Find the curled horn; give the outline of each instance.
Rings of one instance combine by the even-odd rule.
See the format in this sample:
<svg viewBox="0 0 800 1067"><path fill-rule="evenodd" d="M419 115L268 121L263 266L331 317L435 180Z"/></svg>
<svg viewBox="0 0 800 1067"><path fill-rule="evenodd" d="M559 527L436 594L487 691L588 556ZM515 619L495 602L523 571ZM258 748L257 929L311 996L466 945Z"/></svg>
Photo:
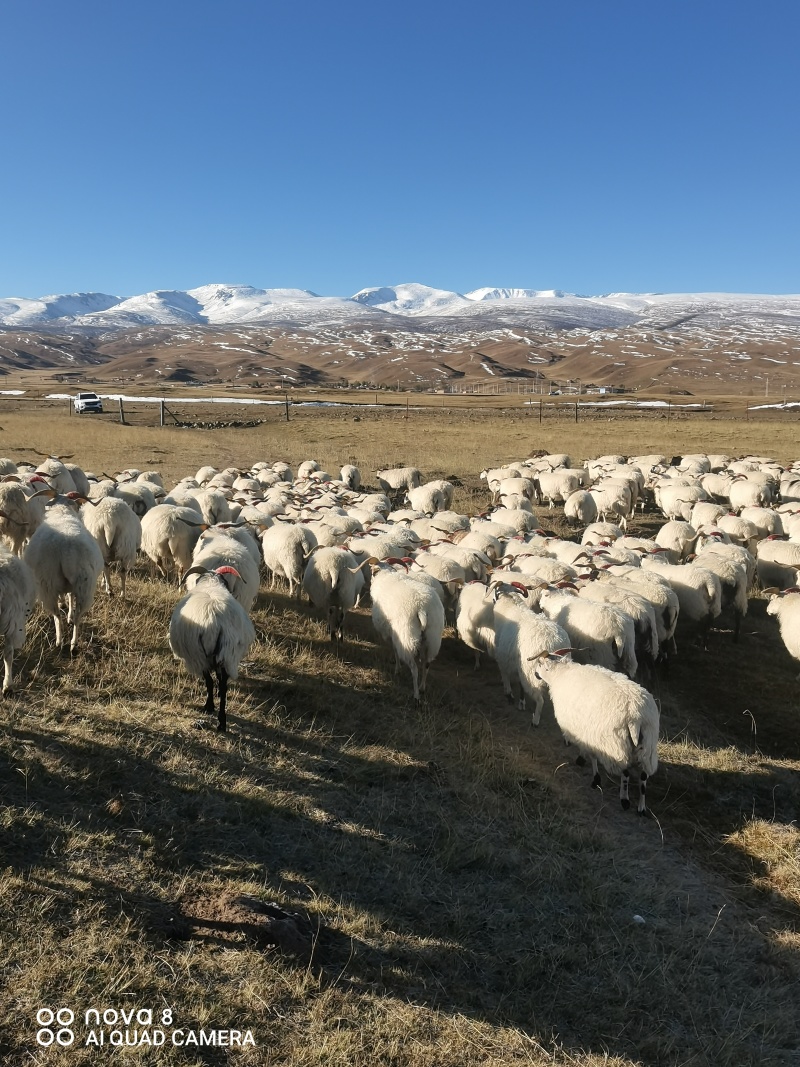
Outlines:
<svg viewBox="0 0 800 1067"><path fill-rule="evenodd" d="M569 647L552 650L546 650L536 656L528 657L529 660L534 660L544 658L562 657L579 650Z"/></svg>
<svg viewBox="0 0 800 1067"><path fill-rule="evenodd" d="M578 587L572 582L566 581L561 581L555 584L555 588L563 589L564 588L569 588L573 589L577 591Z"/></svg>
<svg viewBox="0 0 800 1067"><path fill-rule="evenodd" d="M323 547L319 545L316 545L311 548L309 552L303 555L303 560L305 561L309 559L316 552L318 548Z"/></svg>
<svg viewBox="0 0 800 1067"><path fill-rule="evenodd" d="M347 568L352 573L356 573L363 569L366 565L377 565L381 562L376 558L378 557L371 556L366 559L359 565L355 568Z"/></svg>
<svg viewBox="0 0 800 1067"><path fill-rule="evenodd" d="M208 569L199 565L195 565L188 569L183 575L179 584L183 584L190 575L195 574L206 574L210 573Z"/></svg>
<svg viewBox="0 0 800 1067"><path fill-rule="evenodd" d="M524 584L515 581L510 583L511 587L515 589L522 595L527 598L529 594L528 588Z"/></svg>

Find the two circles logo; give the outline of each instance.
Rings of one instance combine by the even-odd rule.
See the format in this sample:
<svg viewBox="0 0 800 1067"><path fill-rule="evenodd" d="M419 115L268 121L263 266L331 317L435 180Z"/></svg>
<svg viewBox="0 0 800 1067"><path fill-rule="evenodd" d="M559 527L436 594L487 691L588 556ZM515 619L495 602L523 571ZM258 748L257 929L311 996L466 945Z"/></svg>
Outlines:
<svg viewBox="0 0 800 1067"><path fill-rule="evenodd" d="M37 1023L42 1028L37 1031L36 1040L39 1045L47 1047L55 1043L62 1046L68 1046L73 1043L75 1036L73 1031L70 1027L74 1020L74 1012L68 1008L61 1008L54 1012L51 1008L43 1008L38 1010L36 1017Z"/></svg>

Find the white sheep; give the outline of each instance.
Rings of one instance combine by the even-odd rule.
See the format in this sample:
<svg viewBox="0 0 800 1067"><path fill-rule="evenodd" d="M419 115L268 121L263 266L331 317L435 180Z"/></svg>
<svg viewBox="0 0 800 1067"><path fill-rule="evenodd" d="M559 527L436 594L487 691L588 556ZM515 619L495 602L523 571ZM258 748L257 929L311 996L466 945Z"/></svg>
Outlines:
<svg viewBox="0 0 800 1067"><path fill-rule="evenodd" d="M428 667L439 652L445 623L444 606L434 590L404 573L399 573L384 563L375 567L371 578L372 618L373 624L380 637L393 647L397 665L405 664L411 673L415 701L419 702L425 691Z"/></svg>
<svg viewBox="0 0 800 1067"><path fill-rule="evenodd" d="M722 600L721 584L717 575L705 568L684 564L672 565L664 562L660 553L642 557L642 567L646 569L650 568L667 581L678 597L681 617L698 625L703 641L703 646L707 651L708 643L708 636L712 622L721 614Z"/></svg>
<svg viewBox="0 0 800 1067"><path fill-rule="evenodd" d="M738 643L741 627L741 622L748 610L748 591L749 583L748 570L743 560L726 553L726 549L733 546L710 543L691 562L691 567L701 567L711 571L719 578L721 585L721 608L731 607L734 617L734 641Z"/></svg>
<svg viewBox="0 0 800 1067"><path fill-rule="evenodd" d="M354 555L348 549L322 546L316 549L308 560L303 577L302 588L317 609L326 613L331 640L344 640L343 626L346 614L356 605L364 585L364 576Z"/></svg>
<svg viewBox="0 0 800 1067"><path fill-rule="evenodd" d="M622 528L627 529L627 520L631 512L631 495L629 487L625 485L606 485L601 483L591 489L590 494L595 502L600 520L605 521L610 516L618 519Z"/></svg>
<svg viewBox="0 0 800 1067"><path fill-rule="evenodd" d="M424 515L431 515L444 510L446 506L445 495L439 486L434 483L425 483L409 490L407 494L410 507Z"/></svg>
<svg viewBox="0 0 800 1067"><path fill-rule="evenodd" d="M604 581L589 581L580 583L579 596L588 600L613 604L620 608L633 618L636 638L636 653L639 666L651 671L659 657L658 627L653 603L632 588L627 589Z"/></svg>
<svg viewBox="0 0 800 1067"><path fill-rule="evenodd" d="M646 781L658 768L659 711L654 699L642 686L618 674L600 667L570 662L562 655L541 656L537 662L537 675L548 685L556 720L566 741L576 745L581 753L591 758L593 774L592 786L600 787L600 779L597 764L601 763L608 773L621 776L619 795L623 808L629 809L629 782L631 771L638 770L639 784L638 814L646 813Z"/></svg>
<svg viewBox="0 0 800 1067"><path fill-rule="evenodd" d="M207 531L198 539L193 553L192 568L202 568L206 571L214 572L223 567L230 567L237 574L229 576L227 585L230 591L246 612L250 612L258 594L260 581L259 568L260 560L254 558L248 546L227 535L217 528L214 535L211 530ZM186 579L188 590L200 579ZM204 534L213 534L209 538Z"/></svg>
<svg viewBox="0 0 800 1067"><path fill-rule="evenodd" d="M481 652L494 656L495 631L494 626L494 601L491 590L482 582L473 581L466 584L461 588L456 611L456 630L461 641L474 651L474 668L479 669Z"/></svg>
<svg viewBox="0 0 800 1067"><path fill-rule="evenodd" d="M494 610L493 614L495 635L493 655L498 664L505 693L509 702L513 702L513 684L515 680L520 687L519 710L525 711L527 697L533 702L532 725L539 725L544 701L543 687L536 673L536 661L542 653L565 648L569 645L569 636L559 624L530 610L520 597L527 597L527 591L497 583L493 589Z"/></svg>
<svg viewBox="0 0 800 1067"><path fill-rule="evenodd" d="M17 482L0 482L0 537L8 543L14 555L19 556L25 541L31 532L31 515L27 496L23 489Z"/></svg>
<svg viewBox="0 0 800 1067"><path fill-rule="evenodd" d="M24 559L33 572L38 598L44 609L54 620L56 648L61 648L64 636L58 598L66 597L68 605L67 621L73 628L70 650L74 652L77 646L80 622L93 603L98 576L103 571L104 561L97 543L74 510L73 502L57 496L48 509L45 520L32 536L24 552Z"/></svg>
<svg viewBox="0 0 800 1067"><path fill-rule="evenodd" d="M21 649L25 642L27 621L35 603L36 593L34 576L28 564L11 553L4 547L0 546L0 633L4 638L4 675L2 687L2 695L6 695L13 690L13 660L15 651Z"/></svg>
<svg viewBox="0 0 800 1067"><path fill-rule="evenodd" d="M587 526L596 521L598 513L596 500L588 490L578 489L568 495L564 503L564 514L567 521L572 524Z"/></svg>
<svg viewBox="0 0 800 1067"><path fill-rule="evenodd" d="M759 580L763 587L776 586L781 589L792 587L800 582L800 544L772 536L759 541L757 547L757 568Z"/></svg>
<svg viewBox="0 0 800 1067"><path fill-rule="evenodd" d="M207 528L207 524L202 521L196 509L164 503L148 511L141 520L142 550L154 563L163 577L169 578L173 568L176 568L181 577L192 562L192 552L201 532Z"/></svg>
<svg viewBox="0 0 800 1067"><path fill-rule="evenodd" d="M564 590L548 589L542 592L539 601L540 609L546 616L560 625L569 635L576 660L616 670L621 670L631 678L635 677L638 667L635 649L636 642L634 621L628 613L611 604L588 601Z"/></svg>
<svg viewBox="0 0 800 1067"><path fill-rule="evenodd" d="M769 489L763 484L747 479L743 474L732 480L729 492L730 505L733 509L739 511L744 508L762 507L770 503L772 495Z"/></svg>
<svg viewBox="0 0 800 1067"><path fill-rule="evenodd" d="M341 467L340 476L342 482L353 491L358 491L361 484L361 474L359 469L355 466L351 464L346 464Z"/></svg>
<svg viewBox="0 0 800 1067"><path fill-rule="evenodd" d="M141 521L128 504L116 497L107 497L97 501L89 497L81 512L84 524L97 543L104 561L104 578L105 592L110 596L112 592L110 578L111 565L117 562L120 572L121 596L125 598L127 573L134 566L142 538Z"/></svg>
<svg viewBox="0 0 800 1067"><path fill-rule="evenodd" d="M317 543L312 531L306 525L281 522L277 522L261 535L262 552L265 564L272 575L272 586L276 577L285 579L289 586L289 596L299 595L306 559Z"/></svg>
<svg viewBox="0 0 800 1067"><path fill-rule="evenodd" d="M421 472L415 467L401 467L375 471L375 473L382 490L387 494L393 494L399 490L404 489L408 490L418 487L421 483Z"/></svg>
<svg viewBox="0 0 800 1067"><path fill-rule="evenodd" d="M237 680L239 664L255 639L255 630L247 613L231 593L226 583L227 577L237 577L234 568L222 567L210 572L201 567L191 567L185 576L196 573L200 574L197 584L176 604L171 617L169 629L169 645L175 657L181 660L189 673L204 679L207 691L206 712L213 715L215 710L214 695L214 675L216 675L219 697L217 730L224 732L227 727L226 709L228 682Z"/></svg>
<svg viewBox="0 0 800 1067"><path fill-rule="evenodd" d="M231 521L231 516L229 504L225 495L217 489L210 488L195 490L192 495L200 509L204 522L211 526L221 523Z"/></svg>
<svg viewBox="0 0 800 1067"><path fill-rule="evenodd" d="M550 510L556 502L565 502L569 496L577 491L582 484L580 476L574 472L566 469L561 469L552 471L544 471L538 474L535 481L537 501L541 503L544 499L548 500Z"/></svg>
<svg viewBox="0 0 800 1067"><path fill-rule="evenodd" d="M767 606L767 614L777 618L779 623L781 639L790 655L800 663L800 588L793 587L772 595Z"/></svg>

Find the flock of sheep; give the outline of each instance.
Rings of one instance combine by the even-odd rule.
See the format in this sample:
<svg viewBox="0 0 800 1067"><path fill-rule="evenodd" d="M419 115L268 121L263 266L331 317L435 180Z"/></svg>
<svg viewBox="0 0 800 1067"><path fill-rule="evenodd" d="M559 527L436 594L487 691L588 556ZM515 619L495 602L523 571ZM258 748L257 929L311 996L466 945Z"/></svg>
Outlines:
<svg viewBox="0 0 800 1067"><path fill-rule="evenodd" d="M620 800L628 808L629 777L635 771L639 784L638 810L644 813L646 783L657 767L659 709L649 690L658 663L676 652L675 629L695 627L705 643L714 618L730 609L735 638L756 583L771 596L767 611L777 618L788 653L800 658L800 464L785 468L765 456L737 459L721 455L601 457L574 467L568 455L543 455L482 472L494 501L490 511L470 517L452 510L453 484L441 480L424 483L415 467L375 472L381 491L362 491L359 469L345 465L336 479L308 460L293 473L285 463L257 462L249 471L204 467L167 491L158 472L130 470L99 478L52 457L36 468L0 459L0 464L0 627L5 640L3 694L13 687L13 653L24 644L27 620L36 600L54 620L56 647L62 647L69 625L73 652L101 575L110 594L113 567L119 571L121 589L141 550L165 578L179 577L188 590L175 606L169 625L169 647L190 673L205 680L208 711L225 731L228 684L256 637L250 614L259 591L261 563L296 596L302 591L327 619L331 640L343 641L347 612L369 602L375 630L410 673L415 701L421 700L448 622L479 663L482 652L496 660L507 698L530 708L537 725L548 692L560 731L593 765L593 784L599 784L598 763L620 778ZM545 534L533 506L563 504L565 518L582 532L580 542ZM665 521L653 540L626 535L627 524L638 508L659 509Z"/></svg>

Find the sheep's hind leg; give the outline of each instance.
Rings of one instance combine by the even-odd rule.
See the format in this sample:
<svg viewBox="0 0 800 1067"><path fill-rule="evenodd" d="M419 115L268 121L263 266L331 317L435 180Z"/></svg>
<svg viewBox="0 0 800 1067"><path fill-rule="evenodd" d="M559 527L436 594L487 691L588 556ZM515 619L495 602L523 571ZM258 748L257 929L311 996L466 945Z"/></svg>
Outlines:
<svg viewBox="0 0 800 1067"><path fill-rule="evenodd" d="M207 697L203 710L208 714L213 715L215 711L214 694L214 684L211 672L207 671L203 673L203 679L206 685Z"/></svg>
<svg viewBox="0 0 800 1067"><path fill-rule="evenodd" d="M2 694L5 696L12 692L13 688L13 662L14 650L10 645L9 639L6 637L3 660L4 662L4 676L2 688Z"/></svg>
<svg viewBox="0 0 800 1067"><path fill-rule="evenodd" d="M220 666L216 670L219 692L219 704L218 723L217 730L220 732L226 732L227 723L226 712L228 681L228 676L225 668Z"/></svg>
<svg viewBox="0 0 800 1067"><path fill-rule="evenodd" d="M638 809L637 810L639 815L647 815L648 813L646 806L646 787L647 775L644 771L640 772Z"/></svg>
<svg viewBox="0 0 800 1067"><path fill-rule="evenodd" d="M601 778L599 772L597 760L593 755L591 761L593 776L591 784L592 788L601 788Z"/></svg>
<svg viewBox="0 0 800 1067"><path fill-rule="evenodd" d="M620 799L623 809L628 810L630 806L629 793L629 788L630 768L625 768L622 773L620 781Z"/></svg>

